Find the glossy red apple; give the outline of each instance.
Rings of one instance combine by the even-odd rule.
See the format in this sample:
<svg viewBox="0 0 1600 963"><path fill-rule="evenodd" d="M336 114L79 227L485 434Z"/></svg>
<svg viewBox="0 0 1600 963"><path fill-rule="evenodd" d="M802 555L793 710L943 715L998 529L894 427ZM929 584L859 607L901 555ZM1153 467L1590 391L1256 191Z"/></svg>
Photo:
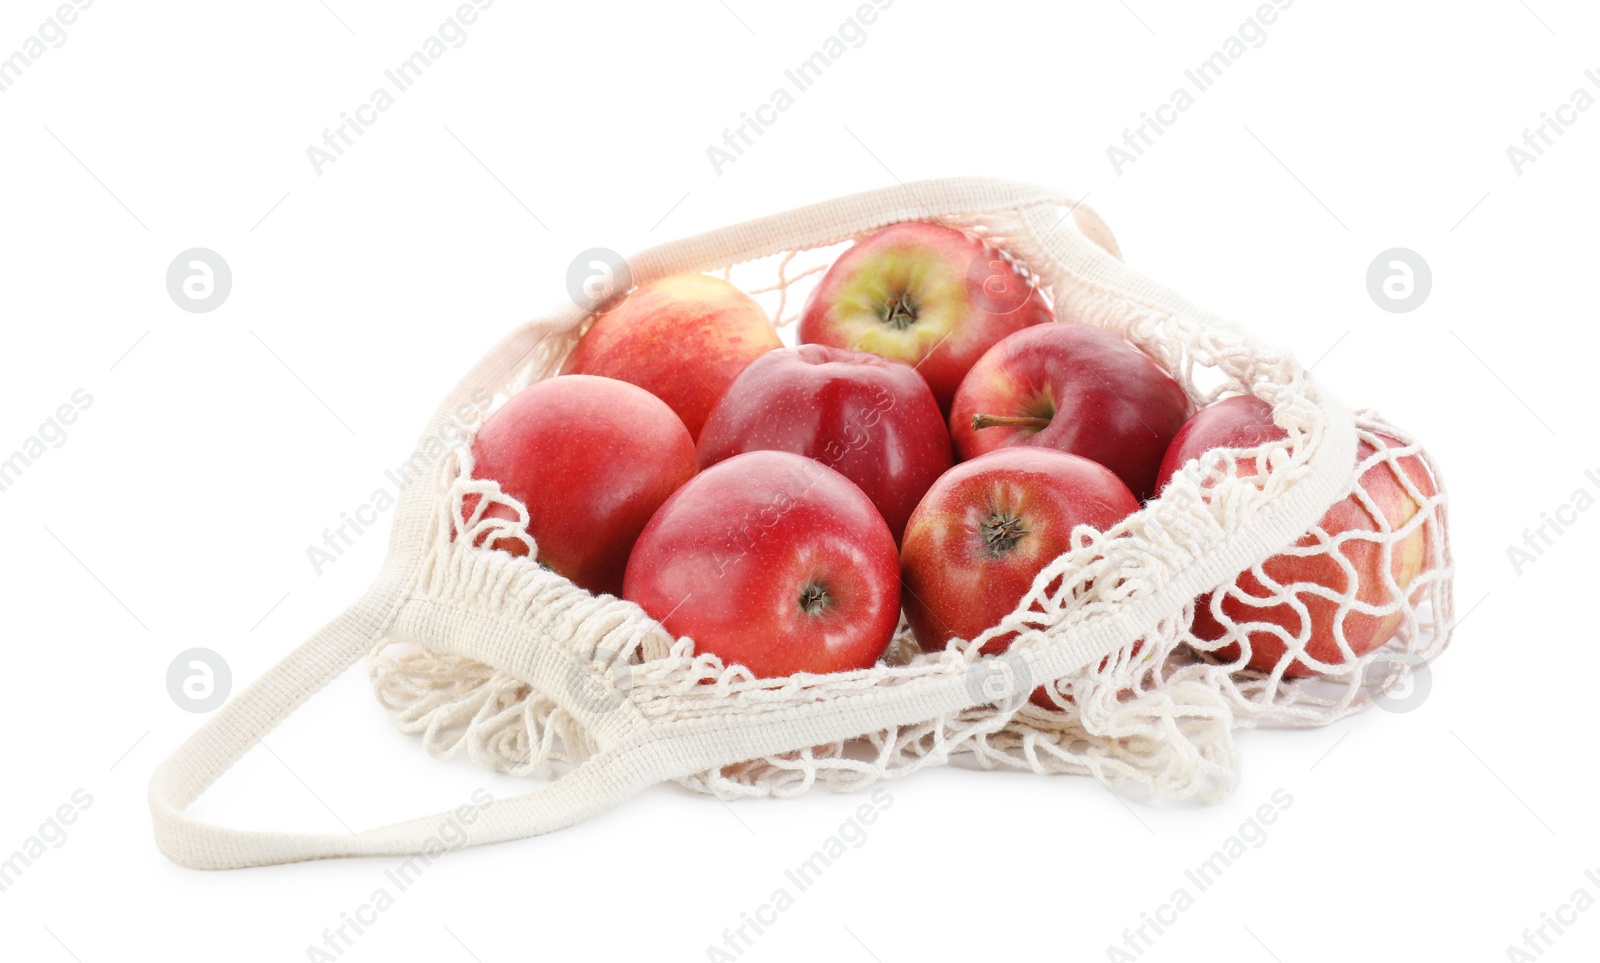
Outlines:
<svg viewBox="0 0 1600 963"><path fill-rule="evenodd" d="M636 384L665 401L681 419L693 437L697 437L706 416L731 382L754 358L783 346L762 307L733 284L705 274L677 275L641 285L616 306L597 316L566 362L561 373L598 375Z"/></svg>
<svg viewBox="0 0 1600 963"><path fill-rule="evenodd" d="M958 464L935 483L914 512L906 529L900 557L905 612L919 645L926 651L942 651L950 639L972 639L1016 609L1041 569L1072 547L1071 531L1083 524L1104 531L1140 509L1139 503L1110 469L1082 457L1044 448L1013 446ZM1012 637L1003 635L987 642L980 651L989 655L1004 651Z"/></svg>
<svg viewBox="0 0 1600 963"><path fill-rule="evenodd" d="M900 588L894 539L870 499L845 477L811 459L788 452L758 451L733 456L706 469L667 500L641 535L628 565L624 593L677 637L692 636L698 652L715 654L725 662L743 664L759 678L869 668L883 654L899 622Z"/></svg>
<svg viewBox="0 0 1600 963"><path fill-rule="evenodd" d="M1267 673L1283 662L1291 646L1323 665L1336 666L1347 661L1337 642L1340 632L1356 657L1387 643L1404 621L1403 611L1377 612L1392 608L1400 601L1388 586L1385 569L1402 595L1428 566L1431 553L1429 528L1425 523L1398 540L1382 533L1402 528L1420 509L1419 502L1407 490L1402 473L1425 500L1436 494L1435 482L1422 460L1415 454L1399 457L1399 473L1386 462L1378 462L1361 474L1360 483L1371 505L1352 495L1333 505L1318 523L1328 540L1309 532L1290 549L1259 566L1266 581L1286 588L1274 591L1253 570L1241 573L1228 588L1199 598L1192 632L1202 641L1214 642L1229 636L1228 622L1238 626L1250 648L1246 667ZM1161 468L1161 487L1186 464L1215 448L1248 448L1286 437L1286 432L1273 422L1270 407L1253 396L1234 396L1201 409L1177 434ZM1319 670L1299 657L1285 665L1284 676L1296 679L1313 675ZM1217 657L1229 663L1240 660L1240 645L1229 643L1216 648ZM1235 470L1249 477L1258 471L1254 459L1241 459ZM1375 447L1363 440L1358 446L1358 463L1376 454ZM1342 597L1349 595L1359 607L1340 613ZM1400 442L1380 435L1386 447L1403 448Z"/></svg>
<svg viewBox="0 0 1600 963"><path fill-rule="evenodd" d="M945 422L927 384L909 365L876 355L820 345L806 345L765 354L751 363L732 384L707 419L697 446L702 469L737 454L755 450L787 451L813 458L836 470L860 487L882 514L897 542L911 513L931 484L954 463Z"/></svg>
<svg viewBox="0 0 1600 963"><path fill-rule="evenodd" d="M1041 446L1083 456L1110 468L1141 501L1154 495L1157 471L1170 442L1193 410L1184 390L1167 371L1125 339L1100 328L1075 322L1036 326L1011 335L984 355L968 374L957 393L950 417L952 438L960 460L1010 446Z"/></svg>
<svg viewBox="0 0 1600 963"><path fill-rule="evenodd" d="M957 229L931 223L907 222L889 226L858 242L835 261L814 290L802 314L799 329L800 341L875 353L912 364L927 381L941 407L946 412L962 378L984 352L1012 332L1053 319L1053 314L1033 283L992 247Z"/></svg>
<svg viewBox="0 0 1600 963"><path fill-rule="evenodd" d="M654 513L673 492L694 475L697 467L693 443L682 422L663 401L630 383L575 374L538 381L518 393L485 421L472 446L475 478L497 480L503 492L525 504L539 562L591 592L620 594L630 549ZM502 537L492 546L525 556L527 548L520 540ZM495 502L485 513L487 517L515 519L515 512ZM466 507L469 518L477 503L474 497Z"/></svg>

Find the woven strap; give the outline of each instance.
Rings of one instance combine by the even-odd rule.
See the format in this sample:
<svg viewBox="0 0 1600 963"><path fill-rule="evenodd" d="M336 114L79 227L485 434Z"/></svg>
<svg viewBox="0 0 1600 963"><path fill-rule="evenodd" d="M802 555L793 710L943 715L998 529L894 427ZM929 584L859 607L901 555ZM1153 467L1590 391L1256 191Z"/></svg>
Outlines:
<svg viewBox="0 0 1600 963"><path fill-rule="evenodd" d="M407 594L414 583L428 526L436 522L427 482L413 482L401 497L385 569L369 593L233 699L158 768L149 787L157 846L176 862L199 869L235 868L341 856L427 853L453 815L448 811L350 835L245 831L199 822L184 813L188 806L292 711L359 660L399 621L445 651L475 652L482 640L471 619L439 619L435 625ZM464 831L466 845L523 838L557 830L592 816L661 781L801 746L829 743L893 725L911 723L969 707L975 698L962 675L953 674L917 685L874 689L792 709L774 720L697 719L617 731L596 754L541 790L492 802ZM794 248L842 240L890 223L951 213L1020 212L1058 271L1164 311L1224 327L1232 327L1125 267L1060 217L1059 208L1076 209L1076 201L1049 189L982 179L926 181L844 198L660 246L629 260L635 282L753 259ZM1157 591L1037 652L1027 653L1033 678L1061 678L1142 636L1192 598L1294 541L1348 488L1356 443L1352 418L1337 400L1319 388L1316 393L1326 428L1310 461L1310 471L1245 529L1235 532ZM435 436L460 404L481 389L498 390L510 365L525 357L546 333L580 323L582 312L567 308L542 324L523 327L490 352L441 405L422 437ZM581 689L584 667L572 664L550 687L554 693ZM1086 209L1078 225L1100 225Z"/></svg>
<svg viewBox="0 0 1600 963"><path fill-rule="evenodd" d="M404 855L428 852L451 822L450 811L353 834L312 834L241 830L200 822L184 814L188 805L283 718L365 654L378 630L365 601L334 620L232 701L172 755L154 774L148 791L158 847L175 862L197 869L228 869L340 856ZM665 778L665 773L643 767L648 757L637 752L622 754L601 752L543 790L493 801L470 826L469 844L521 838L559 829L595 814Z"/></svg>

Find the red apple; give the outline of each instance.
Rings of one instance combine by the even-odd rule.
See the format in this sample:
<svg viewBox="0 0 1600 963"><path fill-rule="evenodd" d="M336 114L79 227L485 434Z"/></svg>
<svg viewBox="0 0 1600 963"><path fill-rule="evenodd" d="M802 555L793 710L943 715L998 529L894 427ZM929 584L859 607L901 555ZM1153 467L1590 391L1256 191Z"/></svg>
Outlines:
<svg viewBox="0 0 1600 963"><path fill-rule="evenodd" d="M889 226L856 243L833 263L813 292L800 318L800 341L875 353L913 365L928 382L943 411L947 410L962 378L984 352L1012 332L1053 319L1052 312L1033 284L994 249L962 231L932 223L908 222Z"/></svg>
<svg viewBox="0 0 1600 963"><path fill-rule="evenodd" d="M787 451L813 458L836 470L860 487L882 514L897 542L913 509L935 479L953 464L949 437L939 407L926 383L908 364L871 354L815 344L771 352L753 361L729 388L707 419L697 446L702 469L737 454L754 450Z"/></svg>
<svg viewBox="0 0 1600 963"><path fill-rule="evenodd" d="M503 492L526 505L538 562L591 592L620 594L630 549L654 513L675 490L694 475L697 468L693 443L682 422L663 401L638 387L611 379L573 374L539 381L516 394L484 423L473 444L474 477L497 480ZM527 548L519 539L501 538L492 546L525 556ZM515 519L516 513L496 502L485 511L487 517ZM474 497L466 507L469 517L477 505Z"/></svg>
<svg viewBox="0 0 1600 963"><path fill-rule="evenodd" d="M1040 446L1084 456L1111 469L1141 501L1153 496L1158 468L1171 440L1193 410L1185 391L1167 371L1125 339L1103 329L1084 324L1060 323L1035 327L1011 335L984 355L963 380L951 411L951 433L958 457L964 460L1008 446Z"/></svg>
<svg viewBox="0 0 1600 963"><path fill-rule="evenodd" d="M956 465L934 484L912 515L906 529L900 557L906 616L920 646L928 652L943 650L950 639L971 639L998 623L1016 608L1042 568L1072 547L1071 531L1080 524L1104 531L1140 509L1139 503L1112 471L1084 457L1043 448L1013 446ZM991 655L1004 651L1012 637L1003 635L987 642L980 651Z"/></svg>
<svg viewBox="0 0 1600 963"><path fill-rule="evenodd" d="M1334 667L1347 661L1336 640L1340 632L1356 657L1386 644L1404 621L1403 610L1380 614L1352 609L1340 616L1341 598L1349 593L1359 605L1386 609L1400 603L1385 580L1385 566L1399 592L1404 594L1429 563L1431 548L1428 527L1422 524L1399 540L1382 533L1403 527L1422 507L1408 492L1398 472L1384 461L1363 472L1359 484L1371 501L1369 506L1353 494L1332 506L1317 524L1327 538L1308 532L1291 548L1261 564L1260 572L1281 591L1270 588L1252 570L1241 573L1228 587L1197 600L1193 635L1213 643L1229 635L1225 622L1237 623L1250 648L1247 668L1269 673L1284 660L1291 640L1313 660ZM1286 432L1273 422L1270 407L1252 395L1226 398L1201 410L1179 431L1161 467L1161 487L1188 462L1215 448L1248 448L1286 437ZM1437 493L1432 476L1417 454L1399 457L1400 470L1426 499ZM1318 672L1298 657L1284 669L1285 678L1303 678ZM1231 642L1216 649L1216 656L1231 663L1240 659L1240 646ZM1254 459L1242 459L1234 469L1249 477L1258 473ZM1358 462L1369 459L1377 450L1363 440L1358 446ZM1379 435L1386 447L1403 447L1399 441Z"/></svg>
<svg viewBox="0 0 1600 963"><path fill-rule="evenodd" d="M790 452L758 451L737 455L704 470L665 502L642 534L629 561L623 593L675 635L693 637L698 653L713 653L728 664L743 664L758 678L870 668L887 648L899 621L900 588L894 539L871 501L850 480L814 460Z"/></svg>
<svg viewBox="0 0 1600 963"><path fill-rule="evenodd" d="M564 365L561 373L598 375L636 384L665 401L684 423L692 437L697 437L706 416L734 378L755 358L782 345L763 308L749 296L726 281L706 275L692 274L669 277L639 286L618 305L597 316Z"/></svg>

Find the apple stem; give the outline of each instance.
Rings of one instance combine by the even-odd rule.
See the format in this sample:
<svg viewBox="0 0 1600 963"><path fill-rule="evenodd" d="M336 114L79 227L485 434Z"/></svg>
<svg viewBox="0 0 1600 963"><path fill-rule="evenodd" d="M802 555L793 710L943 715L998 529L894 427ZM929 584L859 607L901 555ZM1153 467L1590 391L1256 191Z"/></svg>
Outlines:
<svg viewBox="0 0 1600 963"><path fill-rule="evenodd" d="M917 318L917 307L913 302L909 293L902 293L888 302L883 313L883 322L894 330L903 331L916 322Z"/></svg>
<svg viewBox="0 0 1600 963"><path fill-rule="evenodd" d="M980 430L991 427L1019 427L1040 430L1050 425L1050 419L1045 417L1027 416L1002 416L979 413L972 417L971 425L974 430Z"/></svg>
<svg viewBox="0 0 1600 963"><path fill-rule="evenodd" d="M799 602L801 610L809 615L816 615L827 608L830 600L829 593L822 587L810 582L802 591Z"/></svg>
<svg viewBox="0 0 1600 963"><path fill-rule="evenodd" d="M1020 518L997 512L983 521L978 529L989 558L1001 558L1010 553L1029 532Z"/></svg>

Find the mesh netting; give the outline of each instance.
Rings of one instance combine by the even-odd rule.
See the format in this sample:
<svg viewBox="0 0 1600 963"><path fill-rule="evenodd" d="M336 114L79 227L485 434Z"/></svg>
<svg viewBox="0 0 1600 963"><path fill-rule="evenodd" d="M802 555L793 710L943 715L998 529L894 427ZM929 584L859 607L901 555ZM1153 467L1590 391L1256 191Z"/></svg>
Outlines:
<svg viewBox="0 0 1600 963"><path fill-rule="evenodd" d="M1090 775L1106 784L1168 797L1213 798L1230 790L1239 771L1232 731L1250 725L1318 726L1361 710L1445 646L1453 615L1443 490L1433 466L1409 435L1370 412L1357 412L1360 464L1351 466L1349 499L1293 546L1171 614L1143 637L1065 679L1031 679L1020 653L1107 617L1158 588L1305 475L1309 451L1323 429L1307 373L1289 356L1268 352L1235 330L1204 325L1043 266L1053 263L1033 232L1014 214L939 218L985 239L1032 278L1063 320L1100 325L1127 338L1172 372L1198 407L1232 394L1251 393L1271 405L1285 438L1251 449L1214 451L1179 473L1160 498L1107 532L1079 528L1072 549L1044 568L1016 610L987 632L936 653L920 652L903 620L883 661L861 671L762 680L672 637L631 603L589 594L527 560L477 547L508 536L528 543L526 510L490 481L474 479L469 439L446 454L437 473L437 519L417 591L541 627L541 637L595 666L595 691L560 694L595 709L597 699L622 698L648 722L782 711L796 705L963 671L976 707L687 776L680 783L721 797L798 795L818 783L843 791L957 760L979 767ZM463 755L493 770L519 775L549 776L595 752L593 737L549 694L491 665L386 639L372 653L369 667L378 696L402 731L420 735L435 756ZM780 329L793 323L818 275L853 238L842 237L714 272L758 298ZM554 374L586 326L548 333L512 372L484 417L522 387ZM1007 654L980 657L985 641L1015 632ZM1036 706L1027 697L1042 684L1055 708ZM510 508L511 519L485 517L491 502Z"/></svg>

